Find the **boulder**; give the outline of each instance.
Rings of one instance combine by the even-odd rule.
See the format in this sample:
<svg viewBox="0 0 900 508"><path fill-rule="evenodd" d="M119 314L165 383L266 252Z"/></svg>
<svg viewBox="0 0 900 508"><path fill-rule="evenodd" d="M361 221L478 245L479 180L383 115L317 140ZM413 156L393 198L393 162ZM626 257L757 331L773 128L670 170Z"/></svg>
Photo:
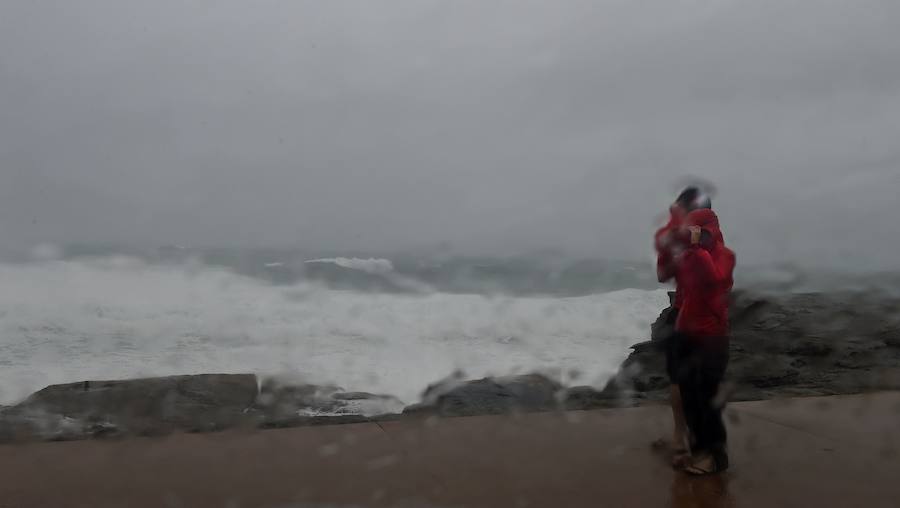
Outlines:
<svg viewBox="0 0 900 508"><path fill-rule="evenodd" d="M213 431L239 426L262 428L371 421L372 417L388 418L401 412L405 404L394 397L363 392L346 392L335 386L283 382L274 378L264 380L260 389L255 375L206 374L113 381L90 381L50 386L35 393L16 406L0 408L0 442L31 440L66 440L129 435L158 435L176 431Z"/></svg>
<svg viewBox="0 0 900 508"><path fill-rule="evenodd" d="M794 341L787 348L785 353L791 356L810 357L824 357L834 353L834 346L825 342L821 339L817 338L806 338Z"/></svg>
<svg viewBox="0 0 900 508"><path fill-rule="evenodd" d="M443 416L464 416L553 410L560 407L561 385L540 374L531 374L519 376L488 378L460 383L449 382L431 386L424 395L422 403L404 408L404 414L437 414Z"/></svg>
<svg viewBox="0 0 900 508"><path fill-rule="evenodd" d="M900 366L900 341L897 337L900 303L896 298L881 295L877 298L867 295L837 293L833 294L804 294L760 295L735 291L730 310L732 327L731 352L726 381L732 400L752 400L783 396L849 394L898 385L898 376L891 376ZM572 396L572 408L607 407L610 399L663 400L667 383L664 352L654 344L659 341L660 325L671 310L665 309L651 332L654 340L638 343L621 366L618 374L600 394L580 392Z"/></svg>
<svg viewBox="0 0 900 508"><path fill-rule="evenodd" d="M675 292L669 292L668 295L670 302L670 307L663 310L655 322L651 324L651 341L659 341L668 337L672 332L673 325L671 322L672 315L673 310L671 306L674 304L675 298Z"/></svg>
<svg viewBox="0 0 900 508"><path fill-rule="evenodd" d="M256 377L251 374L205 374L110 381L88 381L50 386L35 393L12 409L12 415L25 419L48 421L61 418L70 423L72 428L79 427L82 433L89 434L96 432L106 433L151 434L167 432L175 429L192 431L211 430L233 426L243 419L247 409L252 406L257 397L258 389Z"/></svg>
<svg viewBox="0 0 900 508"><path fill-rule="evenodd" d="M266 378L261 384L259 396L254 405L254 409L262 413L268 418L280 418L298 415L303 410L326 412L333 410L338 404L331 396L340 391L339 387L327 385L303 384L292 383L273 378Z"/></svg>
<svg viewBox="0 0 900 508"><path fill-rule="evenodd" d="M337 386L294 383L276 378L267 378L262 383L259 396L253 407L257 417L264 421L264 425L271 425L272 422L293 420L299 417L326 417L355 416L368 417L399 413L405 405L395 397L364 392L346 392Z"/></svg>

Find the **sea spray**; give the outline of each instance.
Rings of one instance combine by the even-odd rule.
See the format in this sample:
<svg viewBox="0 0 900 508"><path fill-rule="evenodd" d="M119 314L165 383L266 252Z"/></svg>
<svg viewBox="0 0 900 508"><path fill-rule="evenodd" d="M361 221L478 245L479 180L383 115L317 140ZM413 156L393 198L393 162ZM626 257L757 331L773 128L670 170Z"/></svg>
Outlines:
<svg viewBox="0 0 900 508"><path fill-rule="evenodd" d="M48 384L83 380L213 372L293 375L311 383L328 383L352 390L391 394L408 403L415 402L427 385L459 369L469 377L540 371L566 382L566 373L579 372L578 383L601 386L615 371L629 345L648 336L650 323L667 304L666 291L625 290L580 297L512 297L440 293L418 294L372 293L333 290L307 283L273 285L223 269L195 263L158 265L131 258L112 257L73 261L50 260L26 264L0 264L0 403L11 403Z"/></svg>

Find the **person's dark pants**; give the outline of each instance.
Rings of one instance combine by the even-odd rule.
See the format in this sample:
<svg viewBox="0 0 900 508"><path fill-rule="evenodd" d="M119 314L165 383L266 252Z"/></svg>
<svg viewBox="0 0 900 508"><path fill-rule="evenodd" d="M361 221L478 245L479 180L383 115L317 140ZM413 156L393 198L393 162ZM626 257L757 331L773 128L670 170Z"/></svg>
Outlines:
<svg viewBox="0 0 900 508"><path fill-rule="evenodd" d="M698 338L682 336L678 342L677 364L676 368L678 384L680 388L685 419L691 436L691 450L693 454L711 453L721 467L727 467L727 456L726 449L727 433L722 417L725 401L718 398L719 390L728 362L728 339L707 337Z"/></svg>

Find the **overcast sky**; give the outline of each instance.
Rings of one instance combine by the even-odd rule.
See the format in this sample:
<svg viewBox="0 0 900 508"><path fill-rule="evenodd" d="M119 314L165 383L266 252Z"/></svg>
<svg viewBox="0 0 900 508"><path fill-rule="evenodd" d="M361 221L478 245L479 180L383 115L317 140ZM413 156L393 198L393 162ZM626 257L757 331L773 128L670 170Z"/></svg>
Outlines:
<svg viewBox="0 0 900 508"><path fill-rule="evenodd" d="M6 249L40 243L96 242L147 245L299 246L309 249L396 251L447 243L458 253L513 254L554 247L578 256L648 257L653 224L686 174L709 178L719 189L715 204L729 240L743 263L801 262L871 268L900 268L900 2L893 0L586 0L183 1L4 0L0 5L0 241Z"/></svg>

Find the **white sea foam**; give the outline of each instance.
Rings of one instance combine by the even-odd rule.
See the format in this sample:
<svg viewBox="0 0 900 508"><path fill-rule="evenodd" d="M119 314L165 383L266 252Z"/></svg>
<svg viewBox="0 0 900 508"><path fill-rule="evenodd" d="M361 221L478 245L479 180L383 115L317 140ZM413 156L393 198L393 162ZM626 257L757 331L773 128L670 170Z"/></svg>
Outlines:
<svg viewBox="0 0 900 508"><path fill-rule="evenodd" d="M667 301L664 291L627 290L578 298L526 297L495 297L438 293L422 295L373 294L331 290L307 284L276 286L203 265L158 266L126 258L108 258L94 261L47 261L25 265L0 264L0 403L10 403L48 384L82 380L209 372L248 372L299 376L310 382L336 384L346 389L392 394L407 402L414 402L425 386L461 368L469 377L536 371L550 372L568 382L602 384L615 370L631 343L648 335L650 323ZM575 371L582 373L576 380L569 374Z"/></svg>
<svg viewBox="0 0 900 508"><path fill-rule="evenodd" d="M326 258L309 260L305 263L320 263L333 264L345 268L352 269L374 274L384 274L392 272L394 269L392 262L388 259L376 258L370 258L366 259L337 257L339 258Z"/></svg>

